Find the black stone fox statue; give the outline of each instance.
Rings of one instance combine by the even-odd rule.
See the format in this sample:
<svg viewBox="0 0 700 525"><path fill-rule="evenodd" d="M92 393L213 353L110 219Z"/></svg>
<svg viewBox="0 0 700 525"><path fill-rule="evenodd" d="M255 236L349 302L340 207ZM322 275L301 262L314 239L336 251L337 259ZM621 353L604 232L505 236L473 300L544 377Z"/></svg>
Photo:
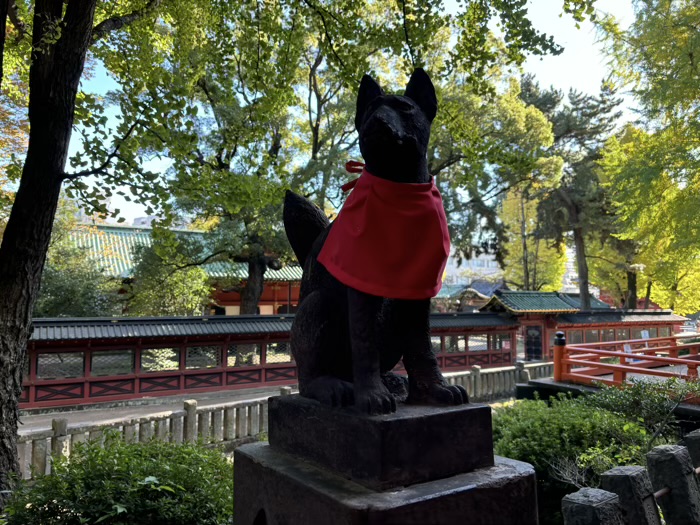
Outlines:
<svg viewBox="0 0 700 525"><path fill-rule="evenodd" d="M300 394L331 406L353 406L365 414L383 414L395 411L397 402L455 405L469 402L463 387L448 385L440 372L430 344L429 313L430 297L437 293L450 246L442 202L427 168L427 151L431 124L437 112L437 101L432 81L422 69L415 69L403 96L387 95L370 76L364 75L359 90L355 122L366 167L336 220L331 225L321 210L304 198L288 190L284 205L284 223L288 238L303 270L299 306L291 331L291 348L298 367ZM391 371L402 360L408 379Z"/></svg>

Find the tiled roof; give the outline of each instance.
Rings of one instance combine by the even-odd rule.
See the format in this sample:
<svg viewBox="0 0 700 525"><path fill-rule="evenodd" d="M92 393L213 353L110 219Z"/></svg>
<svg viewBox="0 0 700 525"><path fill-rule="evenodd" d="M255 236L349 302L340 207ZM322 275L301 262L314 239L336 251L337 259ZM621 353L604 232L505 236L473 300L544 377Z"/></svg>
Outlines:
<svg viewBox="0 0 700 525"><path fill-rule="evenodd" d="M495 282L491 282L483 280L474 280L468 287L472 289L478 293L487 297L491 297L498 289L506 289L505 284L501 281Z"/></svg>
<svg viewBox="0 0 700 525"><path fill-rule="evenodd" d="M561 315L557 319L558 325L599 324L632 323L648 323L652 322L675 323L683 323L687 318L677 315L668 310L610 310L608 311L595 311L591 312Z"/></svg>
<svg viewBox="0 0 700 525"><path fill-rule="evenodd" d="M460 284L443 284L439 292L435 298L439 299L443 299L456 298L466 289L466 285Z"/></svg>
<svg viewBox="0 0 700 525"><path fill-rule="evenodd" d="M103 339L123 339L177 336L197 336L230 334L234 335L255 334L288 334L295 315L275 315L273 316L234 316L155 318L34 318L34 330L30 340L37 342L44 341ZM431 314L431 328L455 328L508 327L516 325L517 320L490 313L457 313L453 314Z"/></svg>
<svg viewBox="0 0 700 525"><path fill-rule="evenodd" d="M132 256L134 248L138 245L151 246L152 242L151 229L147 228L116 226L112 225L80 225L69 234L75 245L86 248L88 255L98 262L110 276L124 278L132 276L134 264ZM247 279L247 264L242 262L224 261L219 261L204 265L203 268L211 278L232 278ZM268 269L265 274L265 280L282 282L297 281L301 280L302 268L296 265L290 265L278 270ZM177 234L192 236L201 236L202 232L182 230Z"/></svg>
<svg viewBox="0 0 700 525"><path fill-rule="evenodd" d="M192 336L226 334L289 333L294 315L283 315L281 316L242 316L151 318L74 318L34 319L34 330L30 340L35 341L137 338L178 336Z"/></svg>
<svg viewBox="0 0 700 525"><path fill-rule="evenodd" d="M481 308L482 311L502 311L504 310L515 313L573 313L579 310L563 299L555 292L516 291L504 290L497 290L488 303Z"/></svg>
<svg viewBox="0 0 700 525"><path fill-rule="evenodd" d="M580 294L576 293L557 293L561 298L575 308L580 310ZM612 309L610 305L600 300L593 296L590 297L591 306L591 310L597 310L599 309L608 310Z"/></svg>
<svg viewBox="0 0 700 525"><path fill-rule="evenodd" d="M517 326L518 322L514 317L505 317L498 314L490 313L449 313L447 314L432 314L430 321L431 328L471 328L494 327L506 327Z"/></svg>

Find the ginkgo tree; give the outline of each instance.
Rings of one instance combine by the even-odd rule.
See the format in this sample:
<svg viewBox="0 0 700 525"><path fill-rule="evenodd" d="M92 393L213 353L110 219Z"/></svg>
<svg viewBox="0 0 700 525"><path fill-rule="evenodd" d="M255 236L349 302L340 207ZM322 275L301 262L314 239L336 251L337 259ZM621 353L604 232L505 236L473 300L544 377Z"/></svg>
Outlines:
<svg viewBox="0 0 700 525"><path fill-rule="evenodd" d="M510 63L521 63L526 52L546 53L559 51L552 38L534 29L521 2L473 1L461 3L456 14L448 14L441 0L373 2L385 15L372 26L366 15L367 3L359 0L293 0L228 2L221 0L65 0L0 1L1 89L11 89L13 76L28 82L27 113L30 126L27 155L9 172L18 185L0 249L0 419L0 495L10 486L10 474L17 471L16 436L25 349L31 330L31 317L50 240L53 221L62 186L90 207L105 210L104 199L123 187L158 213L171 207L168 175L144 170L142 162L152 149L145 136L164 138L170 155L196 147L197 129L181 135L188 116L198 110L191 93L201 79L217 80L220 72L240 69L241 84L232 85L240 112L249 116L230 132L246 136L232 158L232 165L246 158L256 158L255 169L270 169L267 150L259 147L259 139L272 133L293 92L281 82L298 65L304 28L311 27L326 39L330 66L352 86L369 67L367 49L400 58L404 68L422 65L425 45L447 25L455 29L454 46L445 67L466 63L471 74L469 81L478 86L488 66L500 57L484 45L492 18L500 20L506 43L504 50ZM129 111L122 112L111 125L105 111L105 101L79 90L88 53L113 75L122 91L131 93ZM562 0L563 10L580 20L592 14L594 0ZM204 71L196 57L231 43L230 53L216 53L225 61ZM74 125L83 133L83 148L73 158L67 159ZM178 65L176 71L162 66L167 63ZM178 140L171 140L170 132L178 135Z"/></svg>
<svg viewBox="0 0 700 525"><path fill-rule="evenodd" d="M504 277L506 284L516 289L538 291L557 291L561 288L566 268L566 255L562 245L557 246L538 236L539 229L537 207L539 202L526 188L518 187L507 192L501 206L500 217L507 229L506 233L507 241L504 246L506 254L504 260Z"/></svg>
<svg viewBox="0 0 700 525"><path fill-rule="evenodd" d="M643 265L649 298L664 308L673 308L683 313L693 313L700 308L700 288L696 286L698 278L697 265L700 249L695 211L698 193L695 185L684 179L680 181L675 172L681 167L673 162L680 160L677 155L669 151L669 133L666 129L648 132L630 125L607 142L599 162L600 172L615 211L617 238L637 246L637 262Z"/></svg>
<svg viewBox="0 0 700 525"><path fill-rule="evenodd" d="M700 137L700 83L698 79L698 59L700 55L700 8L697 3L672 0L633 0L634 18L626 28L612 16L601 17L598 21L601 38L610 61L612 79L632 93L638 106L639 120L606 145L602 162L603 170L609 178L621 226L621 235L640 244L649 255L645 271L650 298L662 306L675 308L687 313L699 310L695 271L700 237L697 200L700 193L700 157L696 154Z"/></svg>

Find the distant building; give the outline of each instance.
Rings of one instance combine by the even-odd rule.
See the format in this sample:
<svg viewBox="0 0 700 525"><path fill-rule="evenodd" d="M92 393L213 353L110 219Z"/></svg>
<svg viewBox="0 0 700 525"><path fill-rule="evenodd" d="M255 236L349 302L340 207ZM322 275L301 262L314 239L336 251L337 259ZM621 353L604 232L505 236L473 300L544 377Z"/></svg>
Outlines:
<svg viewBox="0 0 700 525"><path fill-rule="evenodd" d="M70 235L75 245L86 249L89 256L101 264L109 276L120 279L129 279L134 273L133 248L138 245L151 246L152 240L150 228L97 224L89 227L79 227L73 230ZM265 273L263 293L259 302L259 313L269 315L295 311L298 302L302 269L297 265L288 265L278 270L268 269ZM240 311L241 297L237 291L227 290L217 287L217 281L227 282L233 279L244 283L249 275L247 263L230 261L215 261L202 266L216 289L212 297L218 306L212 307L212 314L238 315ZM190 230L178 230L179 234L190 236L201 236L202 232Z"/></svg>
<svg viewBox="0 0 700 525"><path fill-rule="evenodd" d="M133 226L140 227L146 227L151 228L152 224L157 218L156 216L147 216L145 217L140 217L134 218L132 222Z"/></svg>
<svg viewBox="0 0 700 525"><path fill-rule="evenodd" d="M565 294L579 293L580 289L577 268L577 262L574 248L567 247L565 252L567 260L565 268L566 268L563 280L562 287L560 291ZM592 296L597 298L602 296L600 289L589 284L589 291Z"/></svg>
<svg viewBox="0 0 700 525"><path fill-rule="evenodd" d="M476 280L490 280L490 278L497 278L502 272L498 263L494 255L490 254L482 254L469 259L463 259L461 265L458 265L457 258L450 256L445 269L444 284L460 284L467 285Z"/></svg>
<svg viewBox="0 0 700 525"><path fill-rule="evenodd" d="M524 355L526 360L551 359L554 339L557 331L564 331L569 344L621 341L644 338L643 330L647 332L649 338L668 337L679 330L686 318L674 314L669 310L624 310L612 308L607 304L595 298L591 298L591 309L587 311L580 311L580 297L576 294L555 292L513 291L497 290L481 311L516 316L519 324L517 339L518 355Z"/></svg>

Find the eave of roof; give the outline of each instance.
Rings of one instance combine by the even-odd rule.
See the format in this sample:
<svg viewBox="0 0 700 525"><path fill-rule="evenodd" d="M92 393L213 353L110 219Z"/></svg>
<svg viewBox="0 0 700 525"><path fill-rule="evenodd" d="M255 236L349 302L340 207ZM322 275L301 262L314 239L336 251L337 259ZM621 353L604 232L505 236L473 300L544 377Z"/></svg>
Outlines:
<svg viewBox="0 0 700 525"><path fill-rule="evenodd" d="M223 335L270 334L288 334L294 318L293 314L281 315L233 316L149 318L38 318L33 320L34 330L30 340L34 342L61 341L77 341L93 339L127 339L170 337ZM507 328L517 326L517 320L492 313L456 313L452 314L433 314L430 318L431 328L481 328L502 327Z"/></svg>
<svg viewBox="0 0 700 525"><path fill-rule="evenodd" d="M687 320L687 318L676 314L669 310L620 310L612 309L607 311L603 310L592 312L584 312L573 314L561 315L557 317L557 322L558 326L570 326L590 324L602 324L619 323L626 324L655 322L679 324Z"/></svg>
<svg viewBox="0 0 700 525"><path fill-rule="evenodd" d="M544 292L530 292L508 291L498 290L491 298L488 303L479 310L484 311L496 311L500 308L514 314L536 313L549 314L572 313L580 311L563 300L554 292L550 293ZM526 303L536 303L538 299L540 303L546 301L552 306L548 308L540 308L529 306Z"/></svg>

